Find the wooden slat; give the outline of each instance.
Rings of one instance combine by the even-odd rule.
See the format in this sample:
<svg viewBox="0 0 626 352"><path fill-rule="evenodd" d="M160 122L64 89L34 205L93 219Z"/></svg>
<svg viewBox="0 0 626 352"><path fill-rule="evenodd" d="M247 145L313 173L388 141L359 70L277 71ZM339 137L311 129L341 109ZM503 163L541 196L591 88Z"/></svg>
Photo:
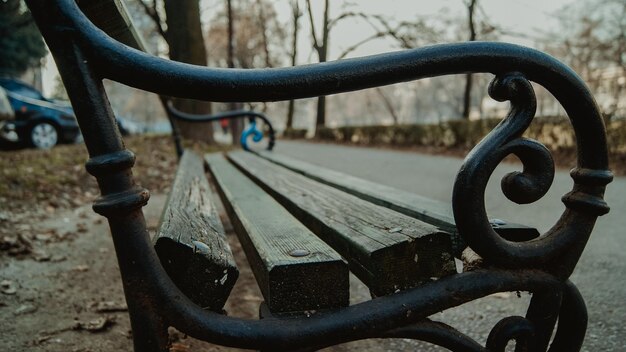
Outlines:
<svg viewBox="0 0 626 352"><path fill-rule="evenodd" d="M110 36L120 42L141 51L146 51L146 46L141 36L134 25L123 1L119 0L78 0L77 3L85 15L89 18L91 22Z"/></svg>
<svg viewBox="0 0 626 352"><path fill-rule="evenodd" d="M204 172L203 160L196 154L187 150L181 159L171 191L163 211L158 232L154 239L155 249L164 268L175 283L190 299L200 306L220 312L239 274L230 248L227 242L222 224L215 207L210 198L210 188Z"/></svg>
<svg viewBox="0 0 626 352"><path fill-rule="evenodd" d="M275 313L294 312L336 308L349 305L349 293L348 268L341 256L312 233L269 195L239 171L220 154L212 154L204 156L234 228L242 244L270 311Z"/></svg>
<svg viewBox="0 0 626 352"><path fill-rule="evenodd" d="M315 233L348 260L351 269L370 289L375 296L383 295L417 285L434 277L439 277L455 273L455 268L449 234L434 226L383 207L377 206L354 196L315 181L249 153L237 152L228 154L229 159Z"/></svg>
<svg viewBox="0 0 626 352"><path fill-rule="evenodd" d="M442 202L384 185L373 182L308 163L272 152L264 151L255 152L264 158L298 173L356 196L370 202L399 212L439 227L451 233L454 252L458 257L466 246L458 234L452 210L451 203ZM519 224L498 221L492 225L495 231L505 238L512 241L521 241L539 237L539 232L534 228Z"/></svg>

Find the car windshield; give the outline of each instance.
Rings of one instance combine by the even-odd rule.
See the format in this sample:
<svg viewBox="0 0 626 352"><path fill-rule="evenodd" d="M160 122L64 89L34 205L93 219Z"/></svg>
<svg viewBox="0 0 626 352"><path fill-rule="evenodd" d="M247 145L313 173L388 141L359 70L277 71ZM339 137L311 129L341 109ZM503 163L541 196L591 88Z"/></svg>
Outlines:
<svg viewBox="0 0 626 352"><path fill-rule="evenodd" d="M48 101L39 91L27 85L12 79L0 79L0 85L7 91L29 98L39 100Z"/></svg>
<svg viewBox="0 0 626 352"><path fill-rule="evenodd" d="M46 100L40 93L35 90L27 88L28 87L16 87L13 89L8 89L14 93L30 98L40 100Z"/></svg>

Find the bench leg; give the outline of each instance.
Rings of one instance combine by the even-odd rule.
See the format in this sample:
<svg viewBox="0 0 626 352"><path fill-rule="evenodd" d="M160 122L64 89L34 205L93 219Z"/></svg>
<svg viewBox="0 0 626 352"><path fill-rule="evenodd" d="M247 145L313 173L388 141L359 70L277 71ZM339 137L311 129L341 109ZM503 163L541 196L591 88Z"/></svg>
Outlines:
<svg viewBox="0 0 626 352"><path fill-rule="evenodd" d="M536 329L536 337L537 345L534 347L539 351L543 351L547 350L559 313L562 301L562 292L547 292L543 293L534 293L525 317L532 322Z"/></svg>
<svg viewBox="0 0 626 352"><path fill-rule="evenodd" d="M158 315L153 312L148 311L142 308L141 305L135 304L131 309L131 301L127 298L128 305L133 337L134 352L169 352L169 338L167 330L168 326Z"/></svg>
<svg viewBox="0 0 626 352"><path fill-rule="evenodd" d="M141 209L137 209L126 215L109 216L110 225L119 265L132 328L135 352L169 352L168 324L158 310L158 305L150 295L150 288L146 285L143 275L145 262L156 261L156 254L151 255L147 253L145 257L153 260L139 261L132 256L133 251L127 248L133 245L129 238L134 237L141 241L149 242L149 237L145 228L145 221Z"/></svg>
<svg viewBox="0 0 626 352"><path fill-rule="evenodd" d="M167 325L157 313L156 305L148 299L149 290L145 285L138 266L143 262L137 258L133 258L128 247L132 245L128 239L136 237L149 242L148 235L141 207L147 203L149 197L148 192L135 185L131 171L135 159L133 154L125 149L102 83L102 79L93 69L91 62L80 49L71 31L64 30L66 25L54 22L63 17L55 12L51 2L29 1L29 5L37 23L53 54L69 96L90 156L86 166L89 173L96 177L102 194L94 204L94 211L108 218L119 264L132 326L135 352L168 352L168 342ZM158 260L153 252L149 257L153 264Z"/></svg>

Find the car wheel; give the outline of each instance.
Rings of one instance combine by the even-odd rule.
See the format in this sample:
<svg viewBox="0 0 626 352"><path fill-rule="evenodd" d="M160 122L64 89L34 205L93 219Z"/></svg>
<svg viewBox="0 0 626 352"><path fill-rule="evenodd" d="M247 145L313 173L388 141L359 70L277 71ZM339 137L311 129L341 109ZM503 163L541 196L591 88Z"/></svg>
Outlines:
<svg viewBox="0 0 626 352"><path fill-rule="evenodd" d="M49 149L55 146L58 142L59 135L57 130L55 126L47 122L37 122L30 130L30 141L31 145L39 149Z"/></svg>

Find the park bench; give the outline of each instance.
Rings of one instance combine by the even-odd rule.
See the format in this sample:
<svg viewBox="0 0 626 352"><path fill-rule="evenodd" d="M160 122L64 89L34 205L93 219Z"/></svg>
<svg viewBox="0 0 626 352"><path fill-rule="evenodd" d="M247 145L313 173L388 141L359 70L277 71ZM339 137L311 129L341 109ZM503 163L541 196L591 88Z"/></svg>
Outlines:
<svg viewBox="0 0 626 352"><path fill-rule="evenodd" d="M602 118L586 86L572 71L551 57L531 49L503 43L469 43L451 44L301 67L260 70L213 69L172 62L127 47L101 31L85 17L94 2L67 0L42 1L26 0L57 64L77 117L90 157L85 167L97 179L102 195L94 202L94 210L109 220L127 301L136 351L168 351L168 326L200 339L227 346L276 351L317 349L349 341L374 337L419 339L457 351L503 351L510 340L515 340L518 351L575 351L581 348L588 320L583 298L569 278L583 250L597 217L610 211L602 196L612 176L607 167L606 140ZM167 106L167 96L227 102L288 100L350 91L427 77L469 72L489 72L495 75L488 92L495 100L511 102L510 114L468 154L455 180L452 204L443 204L265 151L202 155L182 150L176 175L155 239L150 239L142 212L150 193L135 183L131 170L136 156L124 147L101 82L105 78L159 94ZM490 174L505 157L513 153L524 163L523 171L511 173L501 180L503 193L515 203L529 204L544 196L553 181L554 165L549 151L538 142L521 137L535 115L535 99L530 80L542 85L557 98L570 118L577 137L578 164L571 172L575 187L562 198L567 209L552 229L539 236L535 229L487 218L483 196ZM494 326L484 346L453 327L428 318L435 313L497 292L527 291L533 294L525 317L505 317ZM221 310L238 275L217 211L210 179L245 251L264 298L259 321L227 316ZM374 299L349 306L348 271L352 272L369 287ZM460 273L453 258L472 258ZM245 135L260 136L254 123ZM181 118L179 112L169 109L170 118ZM123 42L123 35L116 35L109 29L106 33ZM236 113L232 115L254 118L255 113ZM210 117L182 116L199 121Z"/></svg>

